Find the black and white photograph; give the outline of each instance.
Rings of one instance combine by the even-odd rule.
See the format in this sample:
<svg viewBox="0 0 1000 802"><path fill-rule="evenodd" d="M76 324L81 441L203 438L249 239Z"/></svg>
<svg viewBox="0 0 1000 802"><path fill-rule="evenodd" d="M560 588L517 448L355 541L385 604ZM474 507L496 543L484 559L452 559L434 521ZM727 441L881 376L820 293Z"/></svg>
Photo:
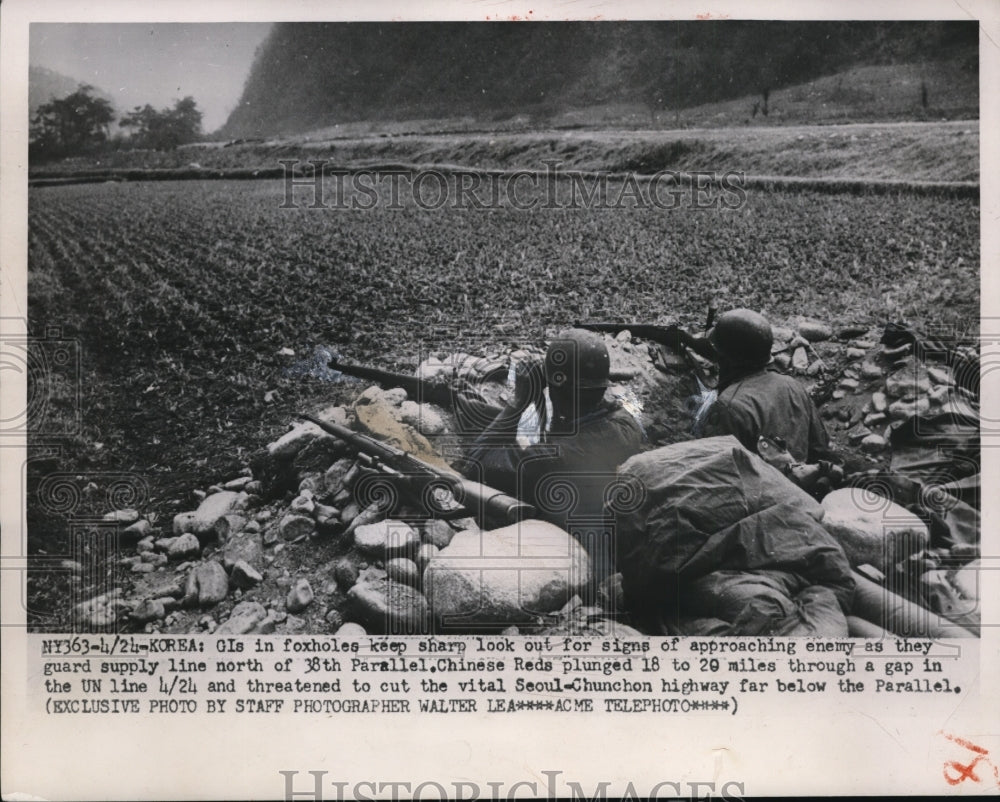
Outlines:
<svg viewBox="0 0 1000 802"><path fill-rule="evenodd" d="M166 3L160 16L112 2L83 17L58 4L5 3L2 362L4 695L50 748L37 774L7 765L4 798L639 798L744 798L765 793L995 793L1000 786L1000 729L995 712L997 536L990 530L990 400L980 394L998 334L987 275L997 256L987 120L995 120L996 9L942 6L911 16L902 5L699 10L476 3L422 9ZM3 750L41 761L40 746L23 746L6 720ZM61 759L86 775L78 785L51 775ZM117 755L132 782L111 782ZM75 753L90 736L101 755Z"/></svg>

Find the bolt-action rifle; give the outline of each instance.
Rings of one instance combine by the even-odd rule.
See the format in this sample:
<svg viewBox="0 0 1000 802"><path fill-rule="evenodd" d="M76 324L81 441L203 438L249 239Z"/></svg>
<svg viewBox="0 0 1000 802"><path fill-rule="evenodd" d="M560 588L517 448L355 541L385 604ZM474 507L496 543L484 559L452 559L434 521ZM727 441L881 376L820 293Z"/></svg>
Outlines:
<svg viewBox="0 0 1000 802"><path fill-rule="evenodd" d="M497 525L504 526L535 516L535 510L532 506L489 486L463 478L458 474L437 468L402 450L383 442L334 423L324 421L301 413L300 418L307 420L346 443L357 452L364 471L370 476L383 479L381 491L390 486L430 514L443 519L472 516L483 526ZM388 493L378 492L374 494L384 499L386 504L392 503Z"/></svg>
<svg viewBox="0 0 1000 802"><path fill-rule="evenodd" d="M659 325L634 323L592 322L579 322L575 325L581 329L618 335L621 331L628 330L633 336L663 345L682 356L703 387L714 388L716 384L714 377L710 376L703 365L693 358L692 354L712 362L717 362L717 356L714 348L706 337L695 336L676 325L663 326ZM710 327L714 313L710 309L709 320L706 329Z"/></svg>
<svg viewBox="0 0 1000 802"><path fill-rule="evenodd" d="M334 356L329 363L330 368L350 376L375 382L384 388L403 388L412 401L435 404L455 413L459 431L477 433L481 431L501 413L502 407L492 404L472 389L458 389L450 383L423 379L415 376L387 371L372 367L341 362Z"/></svg>

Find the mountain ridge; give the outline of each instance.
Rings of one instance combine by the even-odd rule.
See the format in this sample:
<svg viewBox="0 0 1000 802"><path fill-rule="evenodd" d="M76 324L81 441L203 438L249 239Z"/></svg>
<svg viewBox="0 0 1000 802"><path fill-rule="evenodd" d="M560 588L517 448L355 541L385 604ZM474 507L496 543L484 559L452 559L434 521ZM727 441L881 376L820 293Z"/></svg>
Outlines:
<svg viewBox="0 0 1000 802"><path fill-rule="evenodd" d="M650 115L759 94L758 111L766 116L770 92L863 64L928 63L949 59L961 63L971 83L978 80L978 32L975 22L711 22L280 23L258 50L239 103L218 133L226 138L289 135L347 122L471 116L488 122L525 114L542 123L566 112L609 103L633 103L648 109Z"/></svg>

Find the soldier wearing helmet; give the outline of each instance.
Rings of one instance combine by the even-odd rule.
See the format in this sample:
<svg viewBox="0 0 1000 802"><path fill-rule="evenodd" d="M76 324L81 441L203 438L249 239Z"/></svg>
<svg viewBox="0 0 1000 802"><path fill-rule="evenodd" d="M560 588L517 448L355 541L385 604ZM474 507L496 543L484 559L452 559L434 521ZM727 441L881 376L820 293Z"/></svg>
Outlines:
<svg viewBox="0 0 1000 802"><path fill-rule="evenodd" d="M750 309L735 309L721 315L708 337L717 354L720 369L717 400L710 411L705 430L706 435L732 434L749 450L756 452L759 438L763 437L783 443L793 458L800 463L816 463L827 456L829 438L815 406L805 389L794 378L770 369L773 336L770 324L765 317Z"/></svg>
<svg viewBox="0 0 1000 802"><path fill-rule="evenodd" d="M477 439L466 459L466 475L534 504L540 517L568 530L584 544L592 558L597 583L612 572L614 547L610 540L610 517L603 532L600 522L606 518L605 500L621 463L640 450L642 434L636 419L618 405L606 402L605 393L609 383L610 358L602 337L578 328L561 332L547 347L544 361L520 365L516 374L514 398ZM532 405L548 407L548 425L543 428L541 443L522 447L516 442L519 418ZM574 525L574 521L588 521L586 534Z"/></svg>

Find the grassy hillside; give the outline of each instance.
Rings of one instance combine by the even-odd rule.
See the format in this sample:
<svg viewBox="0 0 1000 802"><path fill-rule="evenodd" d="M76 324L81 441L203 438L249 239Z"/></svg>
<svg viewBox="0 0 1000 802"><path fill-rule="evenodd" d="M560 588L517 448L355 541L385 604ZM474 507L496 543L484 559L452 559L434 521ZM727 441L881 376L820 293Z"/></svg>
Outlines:
<svg viewBox="0 0 1000 802"><path fill-rule="evenodd" d="M742 120L753 113L745 98L756 97L759 117L769 119L781 109L823 108L814 98L793 99L777 96L782 89L865 66L913 64L922 81L930 81L928 107L954 101L953 92L971 109L978 94L978 34L975 23L953 22L654 22L492 23L289 23L276 25L257 56L240 102L219 134L228 137L270 137L359 121L394 121L462 116L489 123L524 115L532 125L550 124L582 110L584 124L595 108L635 109L639 118L678 117L684 110L742 98L736 118ZM918 86L891 86L887 106L859 75L859 81L832 87L831 109L845 109L866 119L891 117L905 107L927 114Z"/></svg>

